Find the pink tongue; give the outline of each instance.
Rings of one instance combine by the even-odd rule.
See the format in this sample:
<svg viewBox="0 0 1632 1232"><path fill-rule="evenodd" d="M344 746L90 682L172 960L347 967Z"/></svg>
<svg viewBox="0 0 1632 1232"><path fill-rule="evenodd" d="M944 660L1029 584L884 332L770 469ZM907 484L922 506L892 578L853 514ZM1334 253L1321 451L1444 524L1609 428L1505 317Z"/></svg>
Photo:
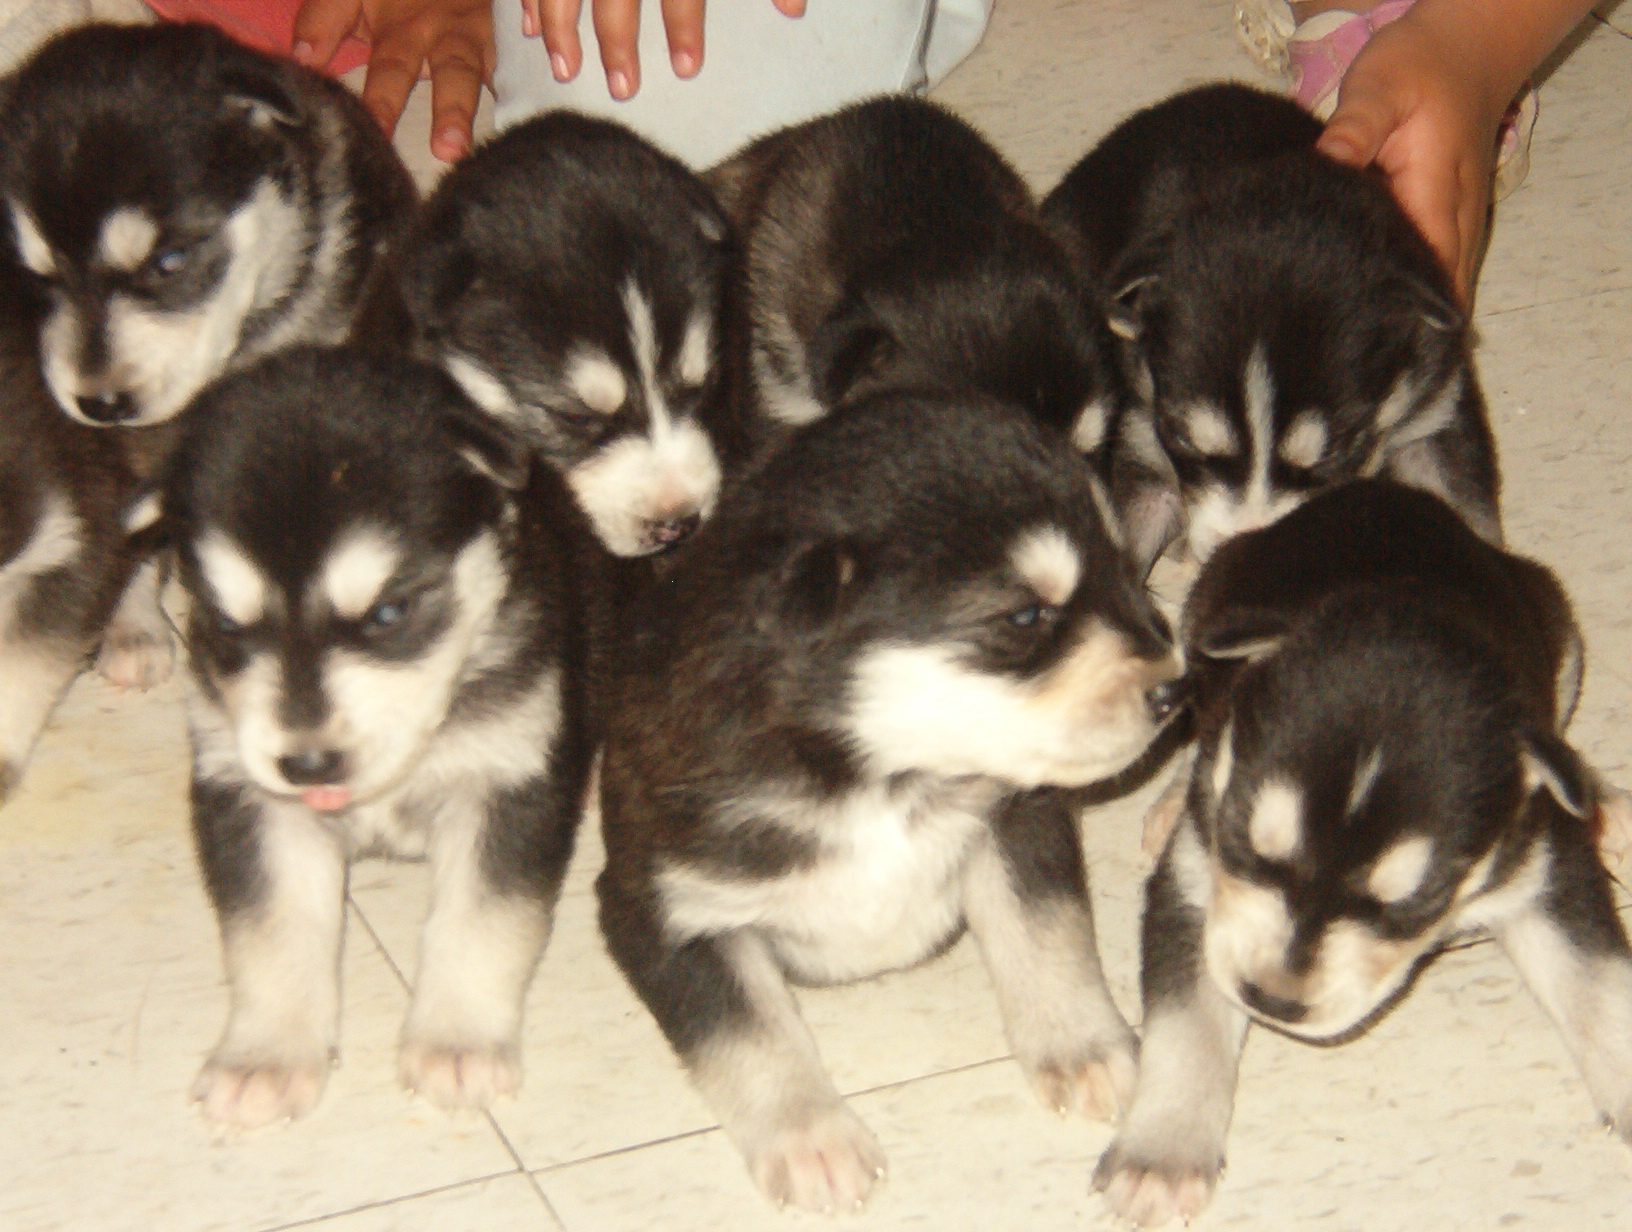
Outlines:
<svg viewBox="0 0 1632 1232"><path fill-rule="evenodd" d="M334 811L344 808L350 803L351 795L349 789L327 786L310 788L301 795L302 801L310 808L320 811Z"/></svg>

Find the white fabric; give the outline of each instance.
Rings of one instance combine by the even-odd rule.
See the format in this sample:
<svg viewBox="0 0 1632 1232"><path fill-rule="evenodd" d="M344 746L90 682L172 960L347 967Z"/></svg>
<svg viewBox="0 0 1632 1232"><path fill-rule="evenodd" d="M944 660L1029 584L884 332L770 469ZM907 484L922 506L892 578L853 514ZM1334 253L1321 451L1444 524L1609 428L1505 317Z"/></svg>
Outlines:
<svg viewBox="0 0 1632 1232"><path fill-rule="evenodd" d="M495 121L501 129L546 109L568 107L621 121L696 168L708 167L763 132L808 119L869 95L927 88L963 59L982 39L991 0L811 0L803 18L784 18L768 0L713 0L706 10L702 72L688 81L674 77L657 0L644 0L639 45L642 84L633 99L618 103L608 92L586 0L579 23L585 63L573 83L556 83L541 39L522 37L519 0L495 0L497 66L494 79Z"/></svg>

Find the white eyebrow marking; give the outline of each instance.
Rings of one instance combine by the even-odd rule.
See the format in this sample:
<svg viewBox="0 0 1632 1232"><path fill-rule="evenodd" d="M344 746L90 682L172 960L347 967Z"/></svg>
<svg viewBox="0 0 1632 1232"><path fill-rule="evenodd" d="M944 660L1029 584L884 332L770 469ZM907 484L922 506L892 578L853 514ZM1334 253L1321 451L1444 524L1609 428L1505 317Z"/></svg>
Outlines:
<svg viewBox="0 0 1632 1232"><path fill-rule="evenodd" d="M1249 837L1255 850L1267 859L1285 859L1295 851L1301 839L1303 804L1301 794L1291 785L1274 781L1264 784L1257 797L1249 823Z"/></svg>
<svg viewBox="0 0 1632 1232"><path fill-rule="evenodd" d="M1015 569L1041 598L1053 606L1065 603L1075 591L1081 575L1081 560L1075 547L1060 527L1044 526L1025 532L1011 547L1010 559Z"/></svg>
<svg viewBox="0 0 1632 1232"><path fill-rule="evenodd" d="M687 386L697 386L703 383L709 372L712 347L712 321L700 310L689 319L678 356L677 369L680 381Z"/></svg>
<svg viewBox="0 0 1632 1232"><path fill-rule="evenodd" d="M1097 400L1087 403L1078 414L1072 429L1072 442L1080 452L1091 453L1104 443L1109 424L1110 413L1103 401Z"/></svg>
<svg viewBox="0 0 1632 1232"><path fill-rule="evenodd" d="M155 221L144 212L135 208L125 207L111 212L103 222L98 239L98 253L100 261L109 268L127 272L136 270L149 258L159 237L159 228Z"/></svg>
<svg viewBox="0 0 1632 1232"><path fill-rule="evenodd" d="M1411 895L1422 885L1429 868L1432 852L1432 841L1423 835L1403 840L1378 858L1367 878L1367 887L1370 893L1381 902L1388 904L1398 903Z"/></svg>
<svg viewBox="0 0 1632 1232"><path fill-rule="evenodd" d="M21 205L13 199L9 204L19 255L30 270L40 277L52 277L56 272L56 260L49 244L44 237L32 215Z"/></svg>
<svg viewBox="0 0 1632 1232"><path fill-rule="evenodd" d="M195 553L204 577L214 595L218 607L230 619L238 625L253 625L264 613L268 585L263 573L240 547L219 530L210 530L197 542Z"/></svg>
<svg viewBox="0 0 1632 1232"><path fill-rule="evenodd" d="M1239 448L1234 431L1223 412L1210 404L1198 403L1189 408L1185 418L1186 430L1194 447L1205 456L1225 459L1235 454Z"/></svg>
<svg viewBox="0 0 1632 1232"><path fill-rule="evenodd" d="M627 393L627 384L623 373L613 360L597 349L578 348L570 355L565 368L565 380L579 399L588 409L603 415L612 415L622 407Z"/></svg>
<svg viewBox="0 0 1632 1232"><path fill-rule="evenodd" d="M330 551L323 565L321 580L323 591L336 613L347 619L358 619L374 604L387 581L392 577L401 561L401 550L384 532L372 527L360 527L347 532Z"/></svg>
<svg viewBox="0 0 1632 1232"><path fill-rule="evenodd" d="M1328 442L1327 426L1317 412L1306 411L1299 414L1281 438L1278 451L1282 459L1290 465L1306 469L1312 468L1324 457Z"/></svg>

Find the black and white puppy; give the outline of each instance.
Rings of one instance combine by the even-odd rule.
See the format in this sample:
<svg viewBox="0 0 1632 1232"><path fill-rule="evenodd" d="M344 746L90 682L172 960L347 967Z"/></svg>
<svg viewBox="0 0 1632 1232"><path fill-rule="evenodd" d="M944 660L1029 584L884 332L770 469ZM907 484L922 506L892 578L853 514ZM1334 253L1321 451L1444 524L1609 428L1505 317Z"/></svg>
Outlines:
<svg viewBox="0 0 1632 1232"><path fill-rule="evenodd" d="M6 271L0 268L0 451L0 805L18 783L36 740L56 702L93 653L135 562L123 521L137 484L113 438L68 420L57 410L40 372L32 320L20 313Z"/></svg>
<svg viewBox="0 0 1632 1232"><path fill-rule="evenodd" d="M369 340L405 343L419 357L444 367L476 403L523 435L566 480L604 545L619 557L660 551L690 534L713 510L732 451L717 363L730 244L726 223L706 186L685 166L618 124L558 111L509 128L450 171L432 195L358 328Z"/></svg>
<svg viewBox="0 0 1632 1232"><path fill-rule="evenodd" d="M982 945L1017 1060L1050 1106L1110 1117L1125 1098L1134 1072L1135 1039L1108 995L1099 966L1075 814L1063 789L1111 776L1139 756L1168 718L1177 663L1167 631L1108 532L1087 461L1024 412L980 397L898 392L867 398L794 434L693 539L635 627L603 754L600 795L608 863L598 883L602 927L612 953L771 1199L821 1209L859 1205L884 1169L874 1136L843 1104L800 1017L789 984L844 982L913 965L943 950L967 927Z"/></svg>
<svg viewBox="0 0 1632 1232"><path fill-rule="evenodd" d="M232 1005L226 1029L194 1088L207 1119L220 1127L247 1128L306 1113L318 1098L334 1056L339 1008L338 964L349 862L372 853L429 859L435 888L401 1046L402 1081L444 1107L481 1106L518 1087L522 998L546 941L580 812L591 752L583 723L573 588L559 529L571 506L553 473L536 468L438 371L404 359L298 347L212 385L199 400L164 494L164 515L192 607L186 635L192 669L193 827L205 881L219 918Z"/></svg>
<svg viewBox="0 0 1632 1232"><path fill-rule="evenodd" d="M40 361L49 390L66 415L88 425L146 430L124 435L139 470L168 446L168 432L150 427L175 418L213 377L294 342L339 341L349 329L365 278L378 254L414 204L414 185L373 119L343 87L293 63L252 52L206 26L90 26L69 31L44 46L10 78L0 104L0 249L32 279L38 302ZM100 667L116 684L147 685L169 672L169 632L158 614L159 567L146 561L128 590Z"/></svg>
<svg viewBox="0 0 1632 1232"><path fill-rule="evenodd" d="M1486 544L1438 497L1390 481L1364 480L1321 493L1273 525L1226 542L1205 566L1184 610L1183 636L1195 679L1199 753L1181 817L1148 885L1143 931L1144 1020L1138 1084L1118 1137L1101 1159L1094 1180L1117 1212L1145 1225L1193 1215L1208 1201L1222 1168L1243 1038L1251 1020L1304 1040L1337 1044L1362 1031L1402 995L1422 966L1454 936L1488 929L1559 1027L1599 1110L1622 1137L1632 1140L1632 956L1595 846L1596 780L1560 735L1574 703L1580 671L1579 641L1566 597L1548 570Z"/></svg>
<svg viewBox="0 0 1632 1232"><path fill-rule="evenodd" d="M1043 421L1080 436L1085 452L1098 447L1113 409L1121 401L1105 314L1096 310L1066 249L1039 217L1029 189L997 151L967 123L928 101L902 96L870 100L759 139L708 174L740 235L747 313L747 371L759 413L776 423L799 425L819 418L853 392L882 386L931 383L974 388L1033 411Z"/></svg>
<svg viewBox="0 0 1632 1232"><path fill-rule="evenodd" d="M1314 151L1321 125L1287 99L1236 84L1191 90L1131 116L1089 153L1045 200L1042 212L1057 226L1076 235L1083 260L1112 302L1112 326L1128 340L1129 384L1143 395L1118 422L1111 452L1114 493L1141 565L1150 565L1177 538L1201 559L1232 534L1266 524L1321 488L1364 475L1384 475L1443 496L1488 541L1500 544L1497 461L1471 356L1468 322L1437 259L1377 174L1342 167Z"/></svg>

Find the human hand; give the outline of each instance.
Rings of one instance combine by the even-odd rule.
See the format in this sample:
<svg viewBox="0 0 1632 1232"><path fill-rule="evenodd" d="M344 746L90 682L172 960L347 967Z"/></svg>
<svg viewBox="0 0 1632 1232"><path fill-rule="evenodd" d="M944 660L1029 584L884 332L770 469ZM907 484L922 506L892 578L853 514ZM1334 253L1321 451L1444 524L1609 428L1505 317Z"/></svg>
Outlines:
<svg viewBox="0 0 1632 1232"><path fill-rule="evenodd" d="M1342 81L1337 106L1317 146L1337 161L1356 166L1376 165L1387 178L1397 199L1430 243L1450 274L1463 304L1469 303L1486 233L1499 130L1511 98L1511 90L1488 73L1462 40L1432 21L1419 21L1416 8L1375 34L1356 57Z"/></svg>
<svg viewBox="0 0 1632 1232"><path fill-rule="evenodd" d="M610 93L618 101L632 97L640 87L638 37L641 0L591 0L593 24ZM573 81L582 66L583 52L577 31L583 0L523 0L523 34L529 38L542 35L557 82ZM702 67L705 0L660 0L672 68L679 78L692 78ZM806 0L771 0L775 8L790 19L804 14Z"/></svg>
<svg viewBox="0 0 1632 1232"><path fill-rule="evenodd" d="M393 132L416 81L428 75L432 91L431 152L448 163L468 153L472 145L472 127L483 83L491 79L495 54L490 0L303 0L294 20L294 56L304 63L318 67L328 62L344 37L354 33L369 40L370 52L361 99L388 134Z"/></svg>

